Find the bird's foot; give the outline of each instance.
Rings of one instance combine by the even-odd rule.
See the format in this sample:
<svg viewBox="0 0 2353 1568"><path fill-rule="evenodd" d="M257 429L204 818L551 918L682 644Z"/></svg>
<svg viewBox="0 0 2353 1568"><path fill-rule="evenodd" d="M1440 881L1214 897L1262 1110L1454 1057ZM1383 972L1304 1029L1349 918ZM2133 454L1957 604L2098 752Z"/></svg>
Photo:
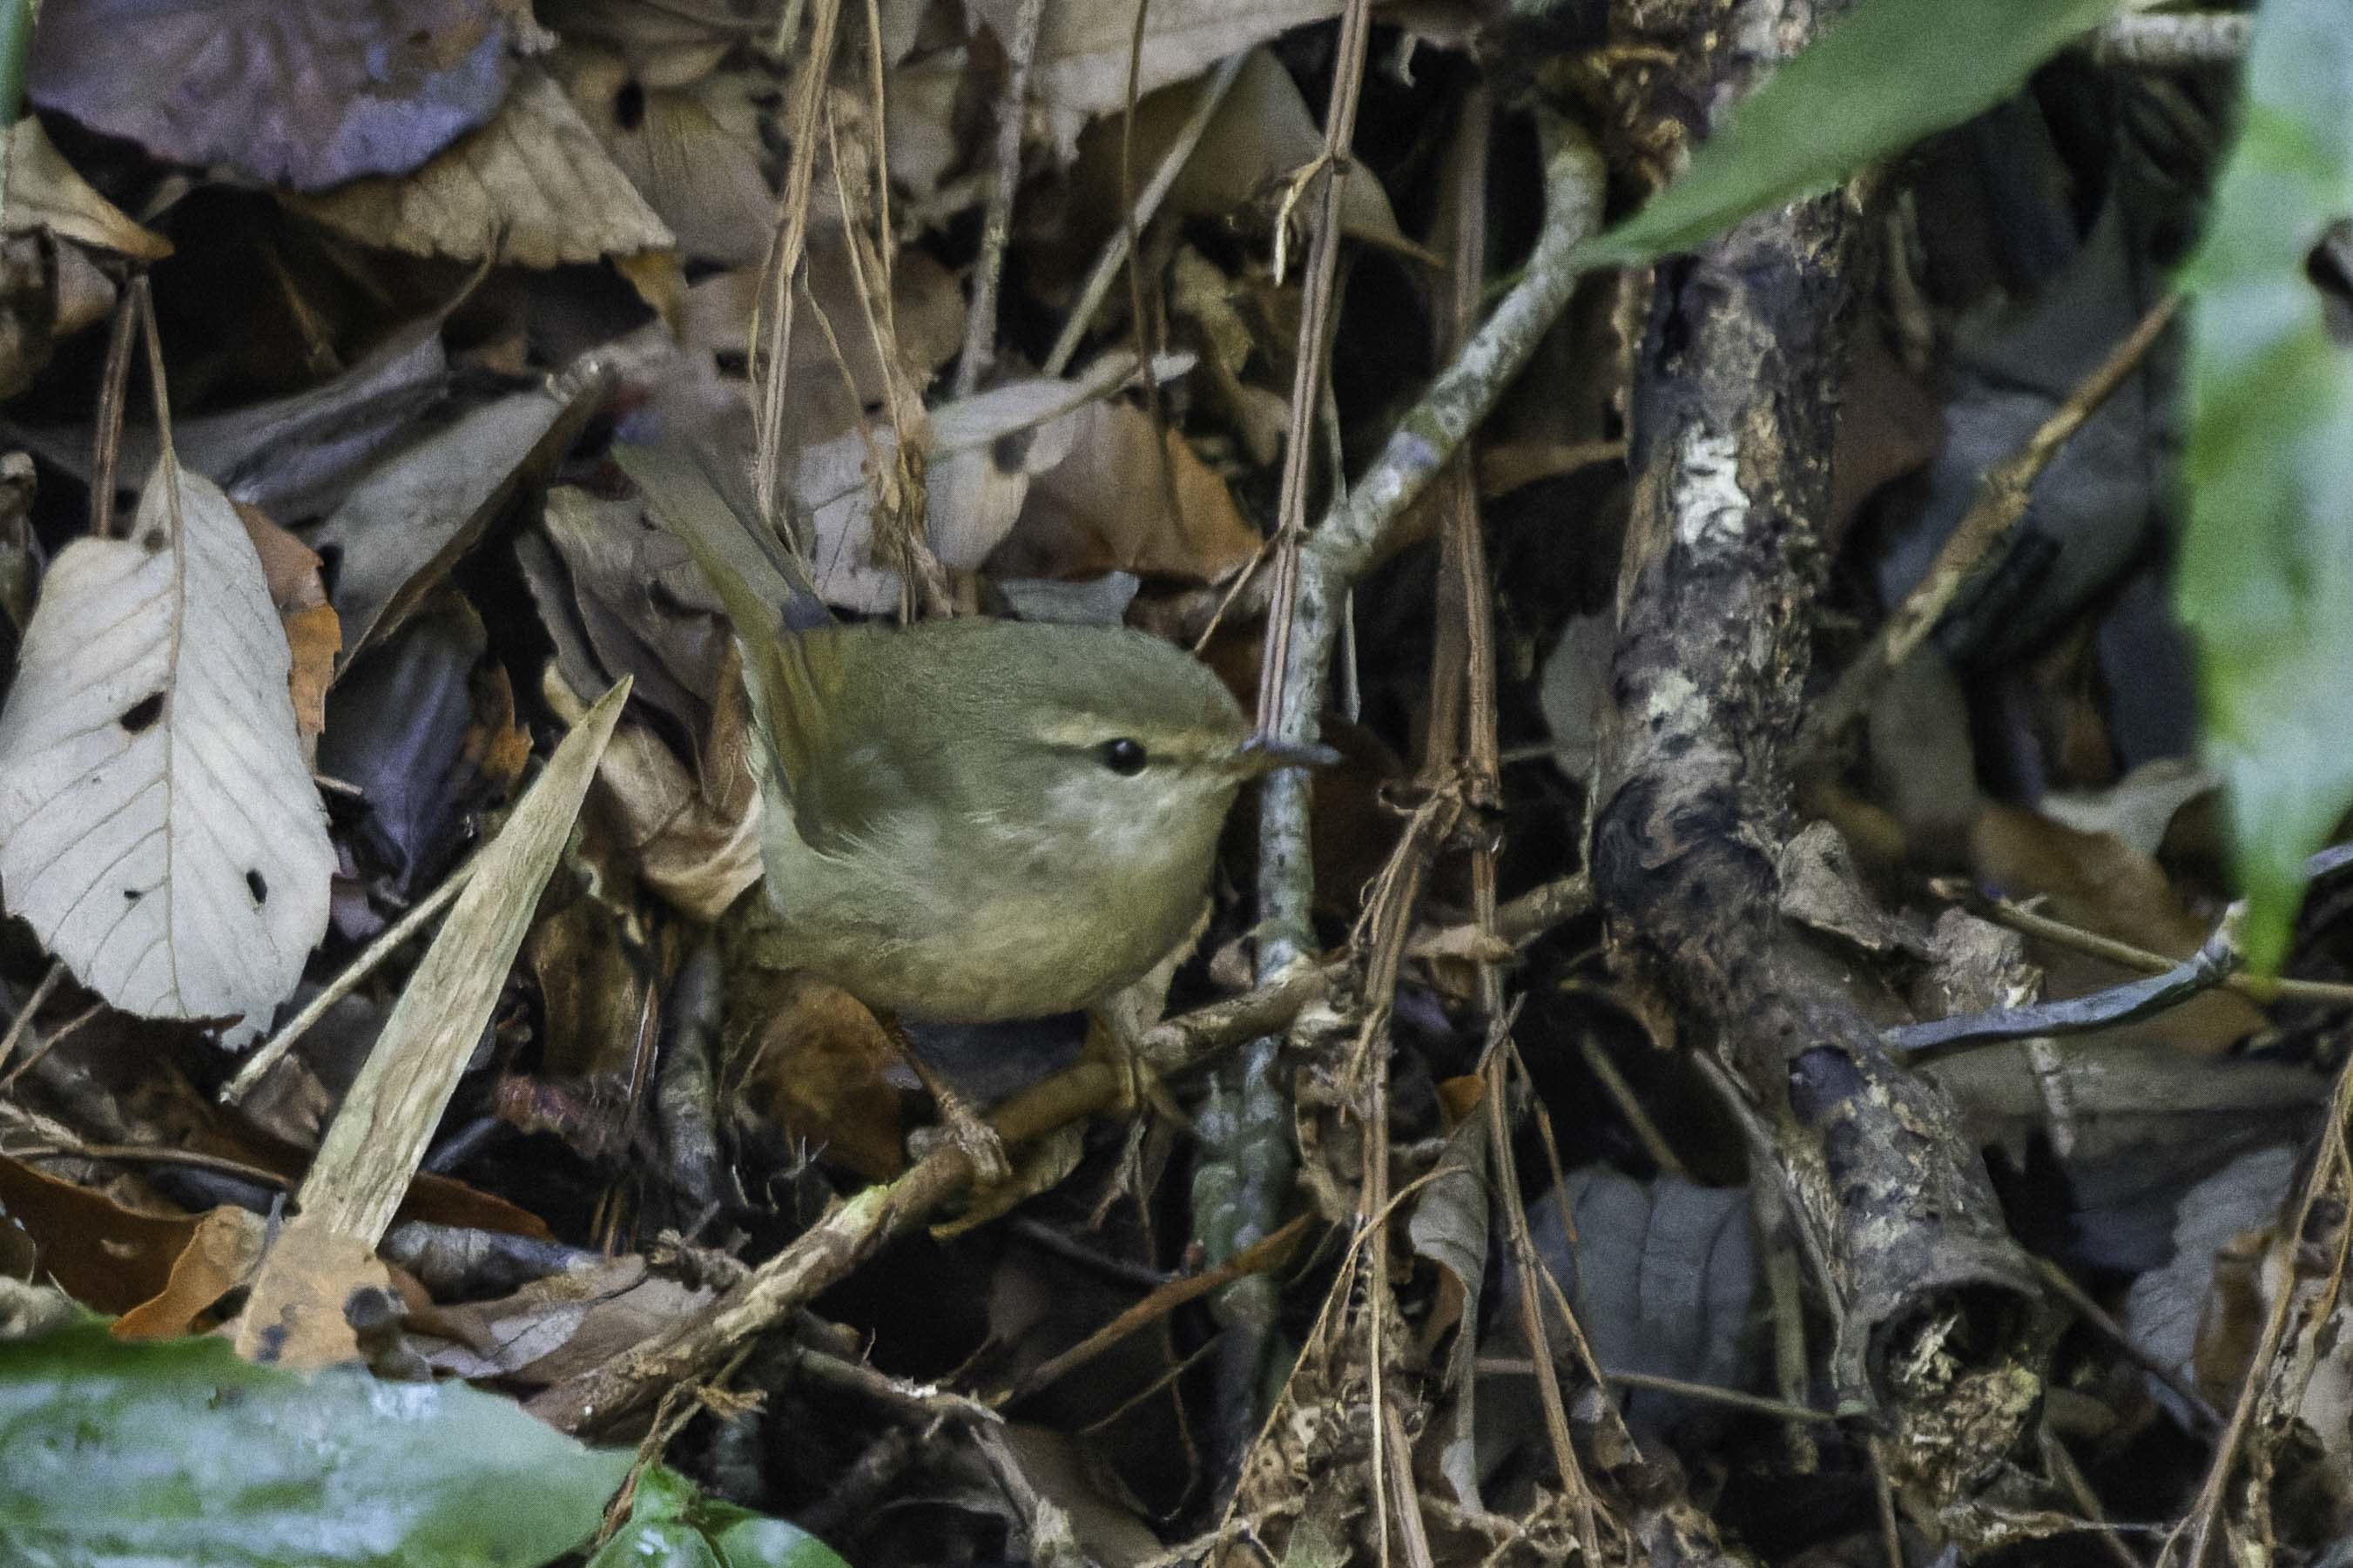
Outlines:
<svg viewBox="0 0 2353 1568"><path fill-rule="evenodd" d="M911 1141L920 1154L944 1143L961 1149L972 1164L974 1186L983 1188L1005 1184L1011 1178L1011 1166L1002 1137L968 1100L955 1090L934 1084L934 1091L939 1121L934 1128L918 1130Z"/></svg>
<svg viewBox="0 0 2353 1568"><path fill-rule="evenodd" d="M972 1165L974 1186L981 1189L1009 1182L1012 1169L1001 1137L964 1094L923 1060L902 1025L894 1017L876 1016L907 1063L934 1100L940 1124L933 1128L917 1130L909 1139L910 1152L918 1160L944 1142L951 1142L965 1153Z"/></svg>

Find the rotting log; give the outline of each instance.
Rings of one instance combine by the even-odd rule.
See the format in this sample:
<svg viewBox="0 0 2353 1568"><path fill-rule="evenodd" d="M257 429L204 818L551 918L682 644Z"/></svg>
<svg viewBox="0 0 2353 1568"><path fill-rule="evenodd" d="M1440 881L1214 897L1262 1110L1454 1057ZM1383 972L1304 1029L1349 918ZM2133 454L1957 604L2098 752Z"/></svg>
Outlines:
<svg viewBox="0 0 2353 1568"><path fill-rule="evenodd" d="M1873 1028L1778 910L1778 848L1794 831L1788 770L1809 672L1810 625L1829 563L1818 531L1827 510L1835 399L1848 321L1860 297L1865 223L1843 192L1752 219L1693 257L1660 266L1634 375L1632 510L1620 578L1612 718L1602 742L1591 870L1616 951L1673 1003L1688 1039L1716 1055L1771 1134L1773 1160L1802 1216L1839 1330L1831 1362L1843 1408L1878 1413L1912 1431L1926 1403L1973 1391L2011 1414L1963 1438L1963 1447L2005 1447L2038 1386L2046 1331L2038 1286L1943 1091L1894 1065ZM1620 41L1668 46L1675 58L1643 85L1640 139L1651 145L1704 135L1715 112L1811 33L1814 8L1799 0L1730 5L1620 0Z"/></svg>

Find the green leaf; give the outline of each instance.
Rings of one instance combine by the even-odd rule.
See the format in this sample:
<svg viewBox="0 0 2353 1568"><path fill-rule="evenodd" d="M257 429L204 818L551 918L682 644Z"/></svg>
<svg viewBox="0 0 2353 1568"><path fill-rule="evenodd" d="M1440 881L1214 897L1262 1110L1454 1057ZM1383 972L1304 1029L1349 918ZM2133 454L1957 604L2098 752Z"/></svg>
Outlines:
<svg viewBox="0 0 2353 1568"><path fill-rule="evenodd" d="M0 1344L0 1561L19 1568L308 1568L359 1563L379 1568L533 1568L581 1543L596 1527L603 1501L627 1471L629 1454L593 1452L524 1414L512 1402L458 1384L383 1384L354 1369L308 1376L244 1363L218 1338L135 1344L118 1342L94 1319L30 1342Z"/></svg>
<svg viewBox="0 0 2353 1568"><path fill-rule="evenodd" d="M1640 264L1695 247L1750 215L1828 190L1866 163L1901 151L1928 134L1960 123L2005 98L2045 58L2120 7L2123 0L1862 0L1853 13L1779 68L1696 151L1684 173L1630 219L1579 247L1572 260L1582 268Z"/></svg>
<svg viewBox="0 0 2353 1568"><path fill-rule="evenodd" d="M691 1525L678 1520L631 1520L590 1561L586 1568L726 1568L712 1543Z"/></svg>
<svg viewBox="0 0 2353 1568"><path fill-rule="evenodd" d="M786 1521L703 1496L691 1483L667 1467L653 1466L641 1476L633 1498L630 1521L589 1562L588 1568L847 1568L845 1562L816 1537Z"/></svg>
<svg viewBox="0 0 2353 1568"><path fill-rule="evenodd" d="M719 1533L716 1541L728 1568L849 1568L845 1562L819 1539L784 1521L767 1517L754 1517L740 1521Z"/></svg>
<svg viewBox="0 0 2353 1568"><path fill-rule="evenodd" d="M2178 608L2197 638L2208 759L2225 782L2239 876L2250 905L2242 938L2251 964L2268 973L2284 955L2303 885L2302 860L2328 837L2353 794L2353 355L2333 342L2305 261L2328 226L2353 213L2353 35L2341 0L2269 0L2260 14L2246 66L2242 128L2216 188L2207 234L2180 280L2193 302L2188 330L2186 475L2189 510L2177 585Z"/></svg>

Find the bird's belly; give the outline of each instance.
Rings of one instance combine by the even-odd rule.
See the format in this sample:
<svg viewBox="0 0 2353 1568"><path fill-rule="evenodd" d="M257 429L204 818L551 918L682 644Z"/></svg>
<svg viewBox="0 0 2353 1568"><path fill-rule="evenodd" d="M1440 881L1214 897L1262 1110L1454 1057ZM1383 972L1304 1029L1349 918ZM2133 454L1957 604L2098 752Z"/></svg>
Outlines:
<svg viewBox="0 0 2353 1568"><path fill-rule="evenodd" d="M984 916L865 944L857 952L828 954L830 977L871 1005L918 1018L961 1024L1044 1016L1083 1008L1137 977L1162 955L1176 940L1096 924L1080 931L1050 929L1034 921L1008 922Z"/></svg>
<svg viewBox="0 0 2353 1568"><path fill-rule="evenodd" d="M855 919L808 879L774 912L778 929L766 954L778 966L806 970L841 987L875 1009L941 1023L974 1023L1046 1016L1086 1007L1140 976L1183 941L1204 905L1207 866L1198 878L1172 879L1147 897L1112 899L1100 889L1071 888L1053 898L926 894L912 889L902 898L879 900L871 883L861 889Z"/></svg>

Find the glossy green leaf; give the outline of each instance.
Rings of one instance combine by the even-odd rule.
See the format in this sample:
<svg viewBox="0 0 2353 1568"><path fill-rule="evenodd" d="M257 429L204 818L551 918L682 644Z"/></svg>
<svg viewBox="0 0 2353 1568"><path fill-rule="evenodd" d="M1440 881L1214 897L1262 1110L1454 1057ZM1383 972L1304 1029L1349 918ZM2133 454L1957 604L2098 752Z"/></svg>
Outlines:
<svg viewBox="0 0 2353 1568"><path fill-rule="evenodd" d="M721 1556L701 1531L681 1521L634 1519L621 1528L590 1561L586 1568L724 1568Z"/></svg>
<svg viewBox="0 0 2353 1568"><path fill-rule="evenodd" d="M1580 247L1574 259L1583 267L1636 265L1694 247L1750 215L1830 189L1868 163L1902 151L1926 135L1958 124L2005 98L2059 48L2121 7L2122 0L1864 0L1736 107L1728 120L1694 153L1687 169L1632 217Z"/></svg>
<svg viewBox="0 0 2353 1568"><path fill-rule="evenodd" d="M639 1477L628 1521L591 1561L587 1568L848 1568L841 1559L815 1536L787 1522L703 1496L689 1480L665 1467L654 1466Z"/></svg>
<svg viewBox="0 0 2353 1568"><path fill-rule="evenodd" d="M2284 956L2302 889L2302 860L2325 841L2353 799L2353 353L2330 339L2321 298L2306 271L2306 258L2330 225L2353 214L2353 32L2342 0L2268 0L2259 16L2247 64L2242 130L2216 189L2206 236L2181 280L2193 303L2189 323L2188 528L2179 563L2176 602L2198 641L2208 758L2225 781L2239 875L2250 906L2242 937L2251 963L2269 972Z"/></svg>
<svg viewBox="0 0 2353 1568"><path fill-rule="evenodd" d="M582 1543L596 1527L604 1500L626 1472L630 1454L591 1451L524 1414L512 1402L463 1386L382 1383L354 1369L307 1376L239 1361L222 1339L134 1344L113 1341L101 1321L89 1320L32 1342L0 1343L0 1560L16 1568L533 1568Z"/></svg>

